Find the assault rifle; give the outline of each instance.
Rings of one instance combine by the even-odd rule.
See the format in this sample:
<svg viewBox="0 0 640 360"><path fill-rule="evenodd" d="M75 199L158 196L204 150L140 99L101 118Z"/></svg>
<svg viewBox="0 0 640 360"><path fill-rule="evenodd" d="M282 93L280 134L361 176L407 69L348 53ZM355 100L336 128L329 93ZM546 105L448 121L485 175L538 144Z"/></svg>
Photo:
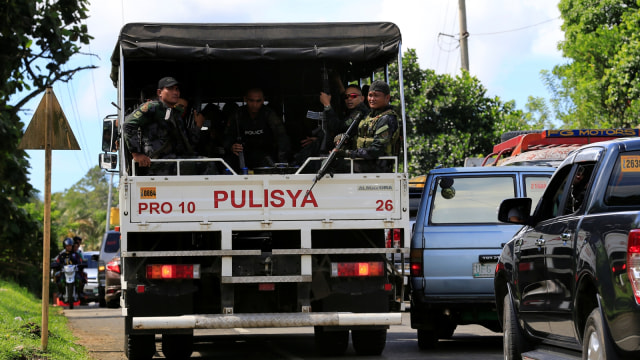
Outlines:
<svg viewBox="0 0 640 360"><path fill-rule="evenodd" d="M312 185L306 193L304 199L311 193L311 191L318 181L326 175L330 171L331 167L337 156L337 152L341 149L344 144L349 138L352 131L354 127L357 127L361 113L357 113L352 122L347 130L342 136L340 140L334 149L330 153L328 157L322 165L320 169L316 174ZM332 171L329 175L333 176Z"/></svg>

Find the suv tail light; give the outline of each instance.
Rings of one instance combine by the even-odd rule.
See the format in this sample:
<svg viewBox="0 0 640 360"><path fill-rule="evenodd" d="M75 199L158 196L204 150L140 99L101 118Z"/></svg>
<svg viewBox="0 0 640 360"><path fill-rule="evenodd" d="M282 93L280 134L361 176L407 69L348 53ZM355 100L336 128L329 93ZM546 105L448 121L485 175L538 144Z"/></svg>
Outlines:
<svg viewBox="0 0 640 360"><path fill-rule="evenodd" d="M424 277L423 260L423 249L412 249L410 253L410 275L416 277Z"/></svg>
<svg viewBox="0 0 640 360"><path fill-rule="evenodd" d="M401 229L397 228L398 229L385 229L386 235L385 247L388 248L400 248L401 242Z"/></svg>
<svg viewBox="0 0 640 360"><path fill-rule="evenodd" d="M120 261L117 259L112 259L106 266L106 270L107 270L120 274L121 272L120 265Z"/></svg>
<svg viewBox="0 0 640 360"><path fill-rule="evenodd" d="M627 253L627 272L634 294L635 299L637 304L640 304L640 229L635 229L630 231L628 238Z"/></svg>

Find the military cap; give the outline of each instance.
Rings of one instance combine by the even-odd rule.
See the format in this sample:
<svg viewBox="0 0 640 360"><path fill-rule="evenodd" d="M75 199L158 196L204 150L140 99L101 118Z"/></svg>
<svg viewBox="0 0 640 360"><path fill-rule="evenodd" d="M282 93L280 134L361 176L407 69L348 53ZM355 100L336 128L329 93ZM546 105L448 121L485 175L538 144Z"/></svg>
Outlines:
<svg viewBox="0 0 640 360"><path fill-rule="evenodd" d="M370 85L369 92L374 91L379 91L385 94L386 95L390 94L390 90L389 85L385 82L380 80L376 80Z"/></svg>
<svg viewBox="0 0 640 360"><path fill-rule="evenodd" d="M162 89L166 87L170 87L176 85L180 84L179 83L175 78L171 77L163 77L163 78L159 80L157 89Z"/></svg>

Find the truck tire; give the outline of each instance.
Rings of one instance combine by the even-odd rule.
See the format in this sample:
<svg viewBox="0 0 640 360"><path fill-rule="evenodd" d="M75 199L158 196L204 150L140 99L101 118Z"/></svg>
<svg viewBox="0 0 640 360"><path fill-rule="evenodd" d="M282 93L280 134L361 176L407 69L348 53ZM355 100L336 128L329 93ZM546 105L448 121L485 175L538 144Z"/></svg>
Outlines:
<svg viewBox="0 0 640 360"><path fill-rule="evenodd" d="M437 344L438 340L438 333L434 330L418 329L417 332L418 341L418 345L421 350L426 350L435 348Z"/></svg>
<svg viewBox="0 0 640 360"><path fill-rule="evenodd" d="M454 333L456 328L457 328L457 324L454 323L448 320L447 320L440 322L438 326L438 331L437 331L439 340L440 339L451 339L451 338Z"/></svg>
<svg viewBox="0 0 640 360"><path fill-rule="evenodd" d="M193 351L193 334L162 334L162 351L166 359L189 359Z"/></svg>
<svg viewBox="0 0 640 360"><path fill-rule="evenodd" d="M113 299L109 301L105 304L107 308L119 308L120 306L120 297Z"/></svg>
<svg viewBox="0 0 640 360"><path fill-rule="evenodd" d="M155 339L155 334L149 334L131 335L132 318L129 316L125 318L124 335L124 348L125 354L129 360L148 360L152 358L156 352Z"/></svg>
<svg viewBox="0 0 640 360"><path fill-rule="evenodd" d="M155 339L153 334L135 335L125 334L125 349L127 356L128 360L147 360L152 359L156 351L155 348Z"/></svg>
<svg viewBox="0 0 640 360"><path fill-rule="evenodd" d="M519 326L512 304L509 293L503 298L503 352L505 360L521 360L522 358L521 354L528 349L527 343L523 333Z"/></svg>
<svg viewBox="0 0 640 360"><path fill-rule="evenodd" d="M325 331L324 327L315 326L314 329L316 348L319 353L326 356L336 356L344 354L347 349L349 341L349 330L329 331Z"/></svg>
<svg viewBox="0 0 640 360"><path fill-rule="evenodd" d="M604 359L617 359L613 346L613 345L603 324L602 317L599 308L595 308L590 314L587 319L583 337L582 358L587 360Z"/></svg>
<svg viewBox="0 0 640 360"><path fill-rule="evenodd" d="M352 330L352 341L355 352L359 355L380 355L384 350L386 343L387 329L381 330Z"/></svg>

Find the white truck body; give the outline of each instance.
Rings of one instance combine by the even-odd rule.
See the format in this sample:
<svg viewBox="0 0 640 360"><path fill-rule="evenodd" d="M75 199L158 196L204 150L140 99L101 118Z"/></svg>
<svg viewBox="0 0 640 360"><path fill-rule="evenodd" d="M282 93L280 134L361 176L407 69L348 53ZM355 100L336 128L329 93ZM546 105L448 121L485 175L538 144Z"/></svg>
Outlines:
<svg viewBox="0 0 640 360"><path fill-rule="evenodd" d="M167 358L182 358L191 354L193 329L210 328L314 326L320 351L338 355L347 349L349 330L358 354L380 354L384 348L387 326L401 323L405 275L396 271L398 258L403 264L410 240L409 206L406 146L403 142L391 173L356 173L348 171L320 178L309 193L318 166L326 157L310 157L299 167L272 168L268 173L238 175L222 158L163 160L152 161L176 162L179 170L193 162L216 162L230 170L220 174L198 175L136 175L134 162L128 172L126 148L118 149L122 275L122 313L125 318L125 351L130 359L149 359L155 350L153 334L162 334L162 350ZM331 66L347 80L362 80L398 61L401 79L400 31L391 23L341 23L333 24L129 24L124 26L112 58L112 78L118 89L120 131L126 115L135 108L141 87L165 75L178 77L182 88L192 88L192 96L203 103L238 101L236 84L245 81L245 70L258 68L250 77L269 77L265 94L273 93L293 142L297 142L296 107L302 103L318 105L319 81L317 64ZM400 106L397 111L404 132L404 109L400 79ZM101 162L109 167L115 155L105 153ZM203 87L207 77L215 79L219 87Z"/></svg>

